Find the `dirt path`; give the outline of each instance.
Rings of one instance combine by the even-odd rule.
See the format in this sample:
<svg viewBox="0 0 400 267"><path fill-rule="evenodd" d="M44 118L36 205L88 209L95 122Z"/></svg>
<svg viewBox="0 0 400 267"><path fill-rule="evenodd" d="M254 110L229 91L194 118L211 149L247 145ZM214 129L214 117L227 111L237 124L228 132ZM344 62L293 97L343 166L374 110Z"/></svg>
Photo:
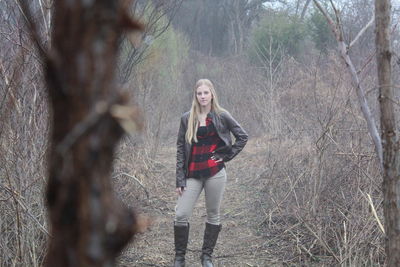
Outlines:
<svg viewBox="0 0 400 267"><path fill-rule="evenodd" d="M265 252L265 240L257 232L258 227L264 216L259 207L257 195L256 173L253 165L257 163L253 160L254 152L250 145L236 158L227 164L228 181L221 210L223 226L214 254L214 260L215 266L270 266L277 265L268 258L268 253ZM174 192L174 167L175 163L174 148L160 152L158 159L163 170L155 179L156 188L150 191L150 200L143 200L141 210L152 217L152 226L147 232L138 236L119 260L119 266L171 266L173 258L173 225L174 209L176 202L176 196ZM199 258L206 216L204 204L204 196L202 192L191 219L191 228L187 256L187 266L201 266Z"/></svg>

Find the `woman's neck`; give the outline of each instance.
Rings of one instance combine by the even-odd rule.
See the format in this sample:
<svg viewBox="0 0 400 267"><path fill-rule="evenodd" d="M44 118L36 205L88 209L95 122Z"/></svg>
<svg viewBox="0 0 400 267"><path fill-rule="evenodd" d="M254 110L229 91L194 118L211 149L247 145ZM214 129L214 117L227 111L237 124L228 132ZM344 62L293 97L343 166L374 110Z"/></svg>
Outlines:
<svg viewBox="0 0 400 267"><path fill-rule="evenodd" d="M207 115L211 110L211 106L208 106L204 107L200 106L200 114L203 115Z"/></svg>

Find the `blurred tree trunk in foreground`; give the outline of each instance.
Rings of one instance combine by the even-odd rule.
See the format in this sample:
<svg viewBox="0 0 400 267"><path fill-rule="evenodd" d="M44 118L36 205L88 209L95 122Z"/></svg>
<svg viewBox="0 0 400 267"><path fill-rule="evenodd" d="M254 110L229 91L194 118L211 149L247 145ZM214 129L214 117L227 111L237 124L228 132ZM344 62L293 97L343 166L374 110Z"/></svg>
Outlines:
<svg viewBox="0 0 400 267"><path fill-rule="evenodd" d="M377 67L379 87L379 95L381 118L382 144L383 148L383 181L384 209L386 241L386 246L387 266L391 267L400 266L400 191L399 138L397 134L396 119L393 104L392 80L391 73L390 22L390 11L391 7L390 0L375 0L376 34Z"/></svg>
<svg viewBox="0 0 400 267"><path fill-rule="evenodd" d="M122 1L99 0L95 1L71 1L59 0L54 2L54 14L51 51L48 53L41 49L45 64L45 73L52 114L51 144L49 150L49 176L46 199L49 210L51 237L45 266L110 266L114 264L115 258L136 232L138 224L137 216L122 205L113 195L110 178L114 150L123 132L117 118L121 119L121 109L131 111L122 105L126 101L117 90L114 80L116 64L118 40L124 30L137 30L141 26L127 16Z"/></svg>

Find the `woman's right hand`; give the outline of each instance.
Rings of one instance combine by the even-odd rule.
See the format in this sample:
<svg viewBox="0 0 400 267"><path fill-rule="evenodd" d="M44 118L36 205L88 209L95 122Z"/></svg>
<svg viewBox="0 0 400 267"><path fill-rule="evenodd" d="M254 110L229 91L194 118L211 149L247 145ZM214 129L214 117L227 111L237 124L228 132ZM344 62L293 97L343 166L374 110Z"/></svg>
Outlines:
<svg viewBox="0 0 400 267"><path fill-rule="evenodd" d="M178 187L176 188L176 192L180 197L186 189L186 187Z"/></svg>

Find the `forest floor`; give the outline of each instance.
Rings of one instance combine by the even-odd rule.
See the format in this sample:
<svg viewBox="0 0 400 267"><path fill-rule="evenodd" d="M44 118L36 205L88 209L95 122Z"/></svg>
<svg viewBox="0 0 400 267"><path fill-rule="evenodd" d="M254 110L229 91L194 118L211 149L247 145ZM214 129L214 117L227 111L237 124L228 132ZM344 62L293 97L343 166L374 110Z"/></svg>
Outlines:
<svg viewBox="0 0 400 267"><path fill-rule="evenodd" d="M234 159L226 164L228 180L221 209L223 227L214 252L214 266L298 266L291 264L284 264L274 252L278 242L271 242L271 238L266 236L263 232L267 215L268 204L263 201L259 181L260 175L268 170L268 158L266 145L258 144L254 141L250 141L243 151ZM118 266L171 266L174 257L173 234L173 219L177 196L174 190L175 178L175 148L163 148L156 158L159 172L147 186L150 193L150 198L139 199L140 207L139 212L144 213L151 218L151 225L147 231L142 234L138 234L119 259ZM186 257L186 266L201 266L199 258L200 254L206 217L203 191L192 214L188 250Z"/></svg>

